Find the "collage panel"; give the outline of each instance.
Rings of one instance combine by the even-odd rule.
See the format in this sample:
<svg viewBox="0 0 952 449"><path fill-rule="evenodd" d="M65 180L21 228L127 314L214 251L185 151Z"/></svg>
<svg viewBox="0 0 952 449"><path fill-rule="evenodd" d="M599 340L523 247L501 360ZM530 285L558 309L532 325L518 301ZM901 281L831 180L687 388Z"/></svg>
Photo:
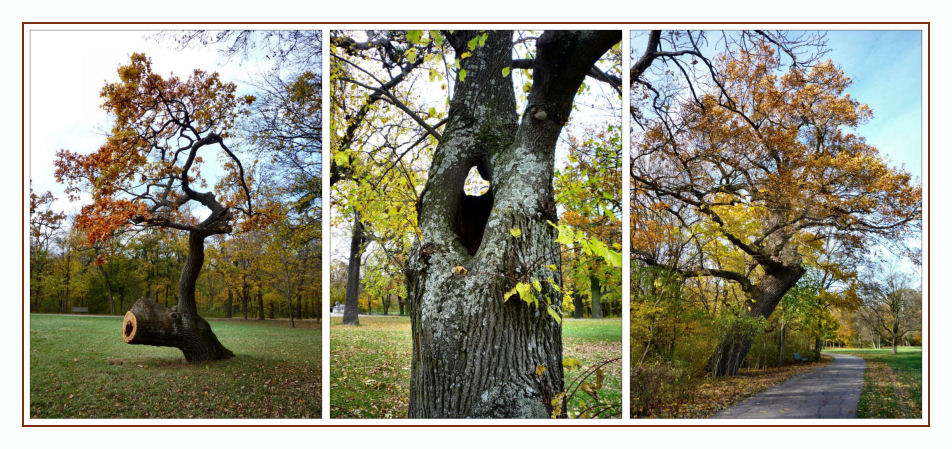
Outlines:
<svg viewBox="0 0 952 449"><path fill-rule="evenodd" d="M920 30L648 30L631 32L631 270L630 413L633 418L718 418L763 419L922 418L923 384L922 224L923 34Z"/></svg>
<svg viewBox="0 0 952 449"><path fill-rule="evenodd" d="M622 308L621 269L622 35L621 31L391 30L330 31L329 65L330 255L330 418L622 418Z"/></svg>
<svg viewBox="0 0 952 449"><path fill-rule="evenodd" d="M29 316L29 407L29 419L92 418L321 418L321 233L322 33L318 31L167 31L87 30L36 29L29 32L30 113Z"/></svg>

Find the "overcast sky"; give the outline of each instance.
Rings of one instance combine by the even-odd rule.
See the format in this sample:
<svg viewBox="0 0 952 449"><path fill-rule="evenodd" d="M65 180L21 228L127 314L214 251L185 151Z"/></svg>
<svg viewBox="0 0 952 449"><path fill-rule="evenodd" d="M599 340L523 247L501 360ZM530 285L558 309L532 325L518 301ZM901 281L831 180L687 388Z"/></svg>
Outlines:
<svg viewBox="0 0 952 449"><path fill-rule="evenodd" d="M105 83L116 81L118 66L129 63L129 56L134 52L144 53L152 59L153 70L164 76L174 74L184 78L197 68L220 73L223 80L235 82L241 90L248 90L247 81L271 68L269 63L234 59L230 60L219 56L215 48L201 47L176 50L172 42L155 40L153 32L131 31L68 31L34 30L30 32L29 91L30 174L35 192L42 193L50 189L58 199L56 209L77 212L81 203L70 203L62 198L63 187L55 182L53 175L53 164L56 152L61 149L84 153L94 152L105 140L104 131L110 128L109 116L100 107L99 93Z"/></svg>

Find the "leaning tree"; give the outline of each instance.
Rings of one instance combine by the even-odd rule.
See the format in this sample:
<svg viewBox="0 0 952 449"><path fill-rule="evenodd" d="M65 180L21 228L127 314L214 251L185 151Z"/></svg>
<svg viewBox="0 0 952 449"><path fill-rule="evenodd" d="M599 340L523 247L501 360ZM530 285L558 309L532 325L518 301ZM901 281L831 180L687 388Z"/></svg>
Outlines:
<svg viewBox="0 0 952 449"><path fill-rule="evenodd" d="M238 157L225 142L243 106L253 102L253 97L237 97L235 84L222 82L218 74L196 70L186 79L163 77L153 71L151 59L137 53L131 56L130 64L118 68L119 81L106 84L101 93L103 108L112 115L113 124L105 143L94 153L84 154L60 150L56 164L56 178L67 185L67 193L75 200L81 192L90 194L93 203L83 206L76 222L93 244L120 231L153 227L188 232L188 255L179 279L177 305L167 308L147 298L138 300L125 315L122 332L126 343L177 347L190 362L231 358L234 354L220 343L207 321L198 315L195 297L196 282L204 261L204 242L208 236L231 233L238 216L253 217L248 175ZM207 183L200 172L205 156L219 155L222 163L213 169L222 174L213 191L205 191Z"/></svg>
<svg viewBox="0 0 952 449"><path fill-rule="evenodd" d="M633 98L641 98L645 107L656 111L659 120L644 120L646 113L634 117L642 129L633 136L632 176L635 202L645 211L655 210L674 219L693 242L680 252L669 251L657 238L657 221L643 216L633 221L632 251L643 263L675 271L685 278L710 277L742 294L741 316L751 318L769 317L781 300L806 272L805 256L819 243L833 240L851 257L860 257L877 243L899 247L921 228L921 189L906 172L889 166L876 148L851 131L870 119L872 111L845 92L852 81L830 61L813 60L808 66L793 62L785 71L780 55L787 54L775 34L763 33L743 37L744 44L710 60L694 49L681 53L710 68L707 79L695 78L684 96L663 97L659 88L638 77L632 81L640 85ZM734 375L751 347L750 321L740 319L727 330L711 362L716 375ZM743 262L738 264L721 263L728 252ZM660 51L658 58L673 58L679 52ZM653 32L649 48L659 45ZM632 69L632 77L640 66L641 60Z"/></svg>

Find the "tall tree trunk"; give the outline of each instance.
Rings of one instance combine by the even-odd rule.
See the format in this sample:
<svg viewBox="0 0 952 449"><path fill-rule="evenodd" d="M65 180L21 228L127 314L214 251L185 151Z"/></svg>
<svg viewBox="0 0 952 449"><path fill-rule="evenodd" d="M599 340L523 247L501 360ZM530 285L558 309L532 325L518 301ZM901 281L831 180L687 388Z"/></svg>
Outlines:
<svg viewBox="0 0 952 449"><path fill-rule="evenodd" d="M799 263L794 266L783 266L767 271L761 281L751 289L750 295L751 299L748 317L769 317L787 291L795 285L806 271ZM749 351L752 337L751 330L744 320L739 320L729 328L725 337L718 347L712 360L715 376L735 376L743 360Z"/></svg>
<svg viewBox="0 0 952 449"><path fill-rule="evenodd" d="M548 223L557 221L552 184L556 140L570 113L575 93L596 60L622 37L619 32L548 31L539 37L527 109L519 122L512 80L502 76L501 69L512 66L512 31L487 32L486 42L460 63L467 77L456 84L447 122L434 156L417 210L421 236L411 252L407 270L408 301L412 333L410 418L548 418L553 397L563 389L561 325L544 309L561 305L561 295L546 279L561 287L561 259L554 228ZM503 295L520 280L539 280L538 305L529 305L516 294L507 301ZM463 189L467 174L473 166L491 183L489 191L480 197L467 196ZM467 43L482 34L474 31L455 31L446 37L459 55L468 50Z"/></svg>
<svg viewBox="0 0 952 449"><path fill-rule="evenodd" d="M348 275L345 300L344 312L342 323L349 325L359 325L359 312L360 270L363 243L364 239L363 232L363 225L360 220L359 215L355 211L355 216L350 245L350 252L348 266Z"/></svg>
<svg viewBox="0 0 952 449"><path fill-rule="evenodd" d="M400 297L398 297L399 316L403 316L405 313L405 299Z"/></svg>
<svg viewBox="0 0 952 449"><path fill-rule="evenodd" d="M243 319L246 320L248 319L249 289L250 290L249 286L247 282L247 279L243 276L242 292L241 296L242 302L242 307Z"/></svg>
<svg viewBox="0 0 952 449"><path fill-rule="evenodd" d="M228 291L228 295L224 306L225 318L232 318L233 293L233 289L229 287Z"/></svg>
<svg viewBox="0 0 952 449"><path fill-rule="evenodd" d="M258 316L258 320L265 320L265 312L263 300L263 294L262 290L259 285L257 289L257 302Z"/></svg>
<svg viewBox="0 0 952 449"><path fill-rule="evenodd" d="M123 338L126 343L178 347L188 361L201 361L225 359L233 357L233 353L221 344L207 322L197 314L195 295L196 282L204 261L204 244L205 234L197 231L190 231L188 256L183 267L179 283L179 303L171 309L162 306L148 299L139 299L127 313L123 321Z"/></svg>
<svg viewBox="0 0 952 449"><path fill-rule="evenodd" d="M116 312L111 283L107 272L102 264L97 264L97 268L103 278L107 293L108 302L109 306L109 314L113 316Z"/></svg>
<svg viewBox="0 0 952 449"><path fill-rule="evenodd" d="M601 288L599 284L599 280L594 276L590 276L590 291L592 307L592 318L602 318L601 304L600 300L602 295Z"/></svg>

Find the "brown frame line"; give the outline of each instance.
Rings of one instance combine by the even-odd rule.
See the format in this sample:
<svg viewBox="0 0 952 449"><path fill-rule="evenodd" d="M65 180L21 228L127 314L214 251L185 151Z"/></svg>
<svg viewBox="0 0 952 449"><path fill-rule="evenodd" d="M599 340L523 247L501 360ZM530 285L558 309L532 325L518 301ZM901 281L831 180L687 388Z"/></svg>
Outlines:
<svg viewBox="0 0 952 449"><path fill-rule="evenodd" d="M26 154L25 82L26 78L25 53L25 39L27 25L925 25L927 49L926 57L927 73L926 99L928 103L926 111L926 185L929 195L926 200L926 211L931 209L931 22L917 22L913 21L887 22L864 21L856 22L827 22L823 21L803 22L788 21L754 22L750 21L722 22L691 21L685 22L662 21L658 22L436 22L432 21L416 22L265 22L254 21L216 22L191 21L169 22L134 21L124 22L39 21L23 21L21 25L21 199L25 198L26 192L24 185ZM246 427L482 427L654 427L871 427L931 427L931 247L931 212L926 220L927 278L926 289L928 293L927 304L929 312L927 319L927 373L928 401L926 417L926 424L692 424L664 424L656 420L647 421L643 424L627 424L624 417L616 424L440 424L333 424L333 419L317 418L322 423L308 424L91 424L27 424L25 412L25 348L26 310L23 303L26 298L25 282L21 284L21 427ZM26 273L24 260L27 242L24 238L21 242L21 282ZM21 238L26 235L26 215L25 202L21 212ZM629 27L621 31L631 31Z"/></svg>

